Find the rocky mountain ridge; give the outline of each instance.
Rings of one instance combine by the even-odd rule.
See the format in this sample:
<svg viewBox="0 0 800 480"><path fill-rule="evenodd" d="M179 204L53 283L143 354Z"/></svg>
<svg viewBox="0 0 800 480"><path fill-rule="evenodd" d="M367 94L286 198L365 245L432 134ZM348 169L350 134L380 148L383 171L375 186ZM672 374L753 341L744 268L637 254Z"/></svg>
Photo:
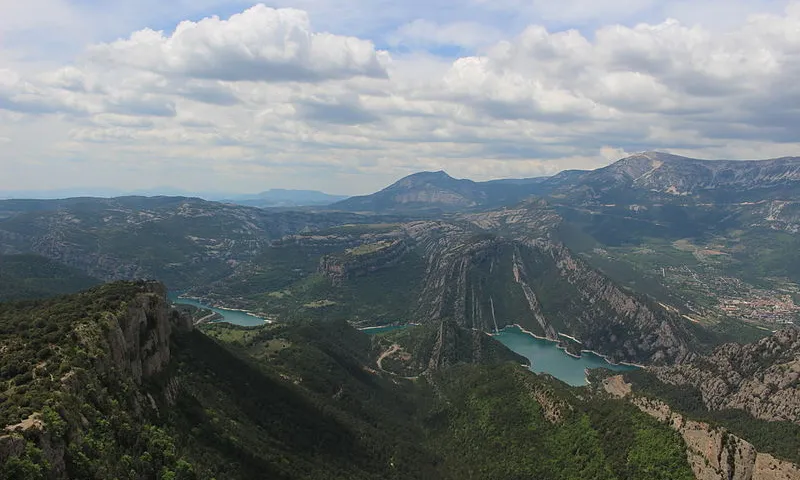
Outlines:
<svg viewBox="0 0 800 480"><path fill-rule="evenodd" d="M769 454L758 452L751 443L729 432L723 428L716 428L706 423L693 420L673 411L666 403L658 400L632 394L631 385L626 383L621 375L607 377L602 381L601 388L614 397L626 399L642 411L668 425L680 434L686 444L688 460L697 480L794 480L800 477L800 467L790 462L778 459Z"/></svg>
<svg viewBox="0 0 800 480"><path fill-rule="evenodd" d="M785 328L755 343L746 345L728 344L716 348L712 354L697 358L688 363L669 367L661 367L651 369L661 381L674 385L689 385L699 390L707 408L711 410L734 409L745 410L755 417L770 421L787 421L800 424L800 328Z"/></svg>
<svg viewBox="0 0 800 480"><path fill-rule="evenodd" d="M696 195L697 199L731 202L739 195L750 201L766 198L788 201L800 191L800 157L788 157L765 160L738 161L728 160L701 160L660 152L647 151L631 155L599 169L589 171L570 170L548 177L477 182L465 179L457 180L442 172L422 172L410 175L374 194L352 198L333 204L332 208L350 211L430 210L435 209L446 211L488 208L513 204L533 195L549 198L570 204L591 202L612 203L622 200L632 203L637 200L671 201L685 201Z"/></svg>
<svg viewBox="0 0 800 480"><path fill-rule="evenodd" d="M537 193L562 199L566 203L600 203L604 204L662 202L678 203L713 202L734 203L738 201L755 201L765 199L788 200L796 196L800 188L800 157L788 157L775 159L747 161L713 160L700 160L658 152L643 152L622 159L608 166L592 171L571 171L552 177L541 184Z"/></svg>
<svg viewBox="0 0 800 480"><path fill-rule="evenodd" d="M685 361L691 357L696 340L685 320L647 299L623 290L574 254L558 240L558 228L563 220L545 202L536 201L487 212L454 215L446 220L423 220L397 224L388 231L360 234L361 247L347 247L346 252L322 256L318 269L336 285L349 285L348 279L384 268L389 276L395 264L407 255L419 257L424 265L413 276L417 293L407 308L411 321L436 325L443 320L451 320L465 328L491 333L511 324L519 324L538 335L563 343L564 347L577 354L583 349L596 350L617 361L660 364ZM559 332L578 339L580 343L566 340ZM331 244L329 236L319 236L318 241ZM306 248L320 250L310 244L307 238Z"/></svg>

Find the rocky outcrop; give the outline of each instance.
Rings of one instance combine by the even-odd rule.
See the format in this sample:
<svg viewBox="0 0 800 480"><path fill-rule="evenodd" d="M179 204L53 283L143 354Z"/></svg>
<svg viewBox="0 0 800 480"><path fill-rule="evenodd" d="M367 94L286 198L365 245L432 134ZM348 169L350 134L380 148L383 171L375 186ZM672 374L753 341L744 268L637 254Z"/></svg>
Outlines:
<svg viewBox="0 0 800 480"><path fill-rule="evenodd" d="M172 310L166 299L166 289L162 284L155 282L147 282L142 290L128 306L125 312L117 317L115 324L109 329L108 336L110 358L116 368L132 377L137 384L161 372L170 361L170 338L173 330L190 330L192 326L191 318Z"/></svg>
<svg viewBox="0 0 800 480"><path fill-rule="evenodd" d="M41 451L42 457L47 460L50 470L50 478L60 478L65 475L66 467L65 458L66 446L62 441L54 439L46 424L39 413L35 413L18 424L6 426L0 433L0 467L10 458L24 455L29 439L35 439L37 446Z"/></svg>
<svg viewBox="0 0 800 480"><path fill-rule="evenodd" d="M702 480L800 480L800 467L789 462L780 460L768 454L757 452L753 445L721 428L713 427L703 422L694 421L672 411L668 405L661 401L633 395L631 391L631 385L626 383L621 375L608 377L602 381L602 388L614 397L627 399L642 411L667 424L681 435L687 447L687 459L697 479Z"/></svg>
<svg viewBox="0 0 800 480"><path fill-rule="evenodd" d="M61 367L70 369L59 379L49 375L56 391L49 387L45 394L50 395L45 407L19 423L6 426L0 433L0 467L12 457L24 457L32 446L39 449L48 466L47 478L67 479L65 458L68 445L81 442L89 429L94 427L87 418L110 412L80 410L80 405L91 405L93 409L109 408L109 395L116 396L114 408L130 408L136 416L159 411L154 396L167 405L174 403L180 389L178 380L165 375L171 360L170 343L175 332L192 330L192 318L172 310L166 296L166 288L161 283L140 281L120 284L117 289L103 286L68 299L77 313L66 313L58 321L71 323L78 348L55 345L51 347L66 350L79 350L89 355L87 360L68 355L60 359ZM78 302L88 302L103 305L89 316L81 312L82 304ZM160 389L152 387L157 384L163 385ZM147 386L145 380L155 380Z"/></svg>
<svg viewBox="0 0 800 480"><path fill-rule="evenodd" d="M663 382L675 385L690 385L701 392L706 407L712 410L731 409L745 410L755 417L769 421L782 420L800 424L800 328L787 328L757 342L748 345L728 344L718 347L711 355L700 358L687 364L670 367L655 368L651 370Z"/></svg>
<svg viewBox="0 0 800 480"><path fill-rule="evenodd" d="M403 239L386 239L374 243L364 244L347 250L342 254L323 256L320 260L318 272L330 279L334 285L340 285L350 278L362 276L374 271L389 267L397 263L409 251L409 244Z"/></svg>
<svg viewBox="0 0 800 480"><path fill-rule="evenodd" d="M684 362L692 357L691 346L694 341L685 321L649 300L624 290L584 261L572 255L570 250L551 236L557 218L541 202L520 207L528 212L509 210L485 216L475 214L467 216L474 226L484 225L493 230L481 232L451 224L446 228L440 221L408 226L409 236L417 241L428 264L416 317L421 322L451 318L464 327L490 331L512 324L518 324L539 335L558 341L561 333L577 338L583 349L596 350L616 361L657 364ZM501 224L504 235L492 233Z"/></svg>

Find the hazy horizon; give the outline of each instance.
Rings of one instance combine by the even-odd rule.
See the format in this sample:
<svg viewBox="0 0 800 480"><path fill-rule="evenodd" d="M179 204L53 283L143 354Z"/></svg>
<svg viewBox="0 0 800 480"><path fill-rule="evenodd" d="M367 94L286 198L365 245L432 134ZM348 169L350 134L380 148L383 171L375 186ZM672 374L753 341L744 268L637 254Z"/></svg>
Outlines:
<svg viewBox="0 0 800 480"><path fill-rule="evenodd" d="M270 188L307 189L350 195L371 193L413 172L445 170L454 177L478 180L546 176L568 169L591 169L607 165L633 151L656 150L697 158L759 159L799 155L800 91L800 2L776 0L709 2L621 0L600 3L574 0L560 2L471 0L458 5L442 1L396 3L383 0L277 0L272 6L231 0L197 2L80 2L73 0L38 0L0 5L0 141L1 191L55 191L69 189L136 191L167 185L193 192L259 192Z"/></svg>

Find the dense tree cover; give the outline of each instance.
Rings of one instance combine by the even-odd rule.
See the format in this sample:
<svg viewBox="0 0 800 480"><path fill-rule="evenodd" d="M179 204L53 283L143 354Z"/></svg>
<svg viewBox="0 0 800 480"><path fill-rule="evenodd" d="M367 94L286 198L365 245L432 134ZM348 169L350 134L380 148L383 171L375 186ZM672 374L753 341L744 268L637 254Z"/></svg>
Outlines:
<svg viewBox="0 0 800 480"><path fill-rule="evenodd" d="M212 323L199 330L173 335L172 361L168 368L140 386L102 360L108 356L107 329L141 292L142 284L119 283L106 285L78 295L43 301L0 304L0 344L9 355L2 355L2 424L14 424L34 414L44 425L39 433L25 433L23 452L0 462L0 478L46 479L61 460L68 478L184 479L199 478L297 478L342 479L475 478L630 479L687 478L688 467L679 438L668 429L623 403L594 399L551 378L537 376L513 362L489 354L482 365L457 365L411 381L375 371L375 351L383 340L363 334L343 321L309 321L249 328Z"/></svg>
<svg viewBox="0 0 800 480"><path fill-rule="evenodd" d="M78 270L41 256L31 254L11 255L0 255L0 301L41 298L56 295L72 293L97 285L99 281L90 277Z"/></svg>
<svg viewBox="0 0 800 480"><path fill-rule="evenodd" d="M746 411L734 409L716 410L709 410L705 405L700 391L690 385L673 385L662 382L654 375L644 370L625 372L625 380L632 383L636 392L663 400L674 410L691 418L724 427L734 434L753 444L759 452L769 453L795 463L800 463L800 425L785 421L768 421L756 418Z"/></svg>
<svg viewBox="0 0 800 480"><path fill-rule="evenodd" d="M382 365L384 370L406 376L417 375L433 368L461 363L481 363L490 364L506 362L513 362L517 364L530 364L528 359L510 350L492 337L480 332L460 328L452 319L447 319L438 324L413 325L381 334L375 337L374 346L377 352L387 351L394 344L400 345L405 353L410 354L410 358L404 359L389 357L384 358ZM438 344L442 346L436 354Z"/></svg>
<svg viewBox="0 0 800 480"><path fill-rule="evenodd" d="M101 286L80 294L43 300L0 303L0 397L0 426L13 425L27 419L42 422L41 428L35 426L6 437L5 444L23 442L23 455L13 455L0 464L0 478L17 479L51 478L50 469L62 469L69 478L194 478L192 466L177 453L174 437L155 424L156 418L149 415L144 391L129 375L117 370L109 360L108 333L119 317L126 314L129 303L144 291L145 283L120 282Z"/></svg>
<svg viewBox="0 0 800 480"><path fill-rule="evenodd" d="M430 420L433 441L443 449L446 470L451 478L499 479L530 478L565 479L693 479L680 436L627 403L582 397L577 390L543 376L537 376L517 365L508 363L490 367L460 366L433 377L449 401Z"/></svg>
<svg viewBox="0 0 800 480"><path fill-rule="evenodd" d="M423 259L416 252L410 252L390 268L373 271L369 275L352 277L341 285L336 285L327 277L315 272L319 259L318 252L286 247L266 252L271 256L293 256L303 258L297 263L269 262L269 266L249 283L261 278L270 287L260 290L261 294L251 296L250 300L261 310L273 313L284 321L306 320L311 319L328 320L332 319L347 320L355 324L369 325L411 322L425 270ZM309 265L309 257L314 265L304 272L297 272L297 265ZM284 283L278 282L274 277L280 277Z"/></svg>

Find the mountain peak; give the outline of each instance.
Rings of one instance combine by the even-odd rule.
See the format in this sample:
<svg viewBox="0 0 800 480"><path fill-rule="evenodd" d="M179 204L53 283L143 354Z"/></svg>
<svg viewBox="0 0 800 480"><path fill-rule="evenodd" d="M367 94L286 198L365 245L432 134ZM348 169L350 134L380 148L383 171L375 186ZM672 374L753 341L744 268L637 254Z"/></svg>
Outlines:
<svg viewBox="0 0 800 480"><path fill-rule="evenodd" d="M672 164L683 161L690 160L689 158L658 151L646 151L636 153L621 159L599 171L610 171L635 179L660 168L663 164Z"/></svg>
<svg viewBox="0 0 800 480"><path fill-rule="evenodd" d="M440 187L442 183L470 181L468 180L458 180L452 177L443 170L437 171L428 171L418 172L407 176L401 179L388 188L404 188L415 187L427 184L435 184Z"/></svg>
<svg viewBox="0 0 800 480"><path fill-rule="evenodd" d="M406 179L413 178L424 179L455 179L443 170L439 170L437 171L424 171L413 173L403 178Z"/></svg>

